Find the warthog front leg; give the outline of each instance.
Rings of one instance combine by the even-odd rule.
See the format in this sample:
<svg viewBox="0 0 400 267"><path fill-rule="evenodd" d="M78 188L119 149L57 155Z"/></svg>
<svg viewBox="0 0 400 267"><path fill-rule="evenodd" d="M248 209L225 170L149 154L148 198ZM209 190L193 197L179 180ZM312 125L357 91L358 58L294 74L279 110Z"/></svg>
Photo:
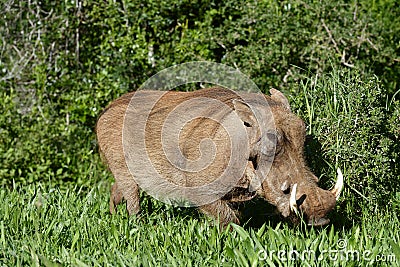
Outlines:
<svg viewBox="0 0 400 267"><path fill-rule="evenodd" d="M236 224L240 224L240 222L235 213L228 205L225 201L221 200L217 200L217 201L211 203L200 207L199 208L203 213L218 220L219 220L219 222L222 227L226 227L230 222L232 222Z"/></svg>
<svg viewBox="0 0 400 267"><path fill-rule="evenodd" d="M125 184L124 195L125 200L126 198L126 207L129 215L138 214L140 211L140 205L139 188L136 182L132 179L131 180L128 184Z"/></svg>

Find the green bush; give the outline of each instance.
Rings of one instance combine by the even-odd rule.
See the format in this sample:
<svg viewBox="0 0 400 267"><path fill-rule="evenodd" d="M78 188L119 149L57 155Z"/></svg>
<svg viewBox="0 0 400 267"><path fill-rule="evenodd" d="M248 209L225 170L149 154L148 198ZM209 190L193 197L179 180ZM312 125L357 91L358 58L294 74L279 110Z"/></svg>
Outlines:
<svg viewBox="0 0 400 267"><path fill-rule="evenodd" d="M319 77L315 76L293 90L294 97L293 104L308 124L308 132L310 136L306 151L306 155L313 170L322 176L321 182L326 185L331 184L336 176L335 169L340 166L344 174L346 187L345 199L352 212L356 211L361 212L361 208L366 201L372 209L378 206L386 206L394 208L390 199L394 199L400 185L399 152L399 102L389 103L379 80L375 77L364 79L356 73L345 70L333 72Z"/></svg>

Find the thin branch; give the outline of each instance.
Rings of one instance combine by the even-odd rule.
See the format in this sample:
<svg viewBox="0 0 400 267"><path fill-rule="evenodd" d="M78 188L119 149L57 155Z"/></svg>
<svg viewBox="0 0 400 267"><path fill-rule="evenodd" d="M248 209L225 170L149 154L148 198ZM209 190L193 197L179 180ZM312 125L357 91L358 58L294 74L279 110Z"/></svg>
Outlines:
<svg viewBox="0 0 400 267"><path fill-rule="evenodd" d="M341 52L337 44L337 43L333 37L333 36L330 30L325 23L323 19L321 19L322 24L324 28L328 34L330 41L333 45L337 53L341 55L341 63L346 66L352 68L354 67L354 65L347 62L346 63L346 58L345 49L343 49L343 52Z"/></svg>
<svg viewBox="0 0 400 267"><path fill-rule="evenodd" d="M372 42L369 38L366 38L366 40L377 52L378 50L378 49Z"/></svg>
<svg viewBox="0 0 400 267"><path fill-rule="evenodd" d="M76 26L75 41L76 44L75 49L75 53L76 63L80 62L79 61L80 54L79 45L80 36L79 27L79 23L77 27ZM80 1L76 1L76 15L79 20L80 20L82 15L81 12L82 2Z"/></svg>
<svg viewBox="0 0 400 267"><path fill-rule="evenodd" d="M325 23L323 19L321 19L322 24L328 34L330 41L332 42L335 49L338 54L342 54L339 49L335 40L333 37L332 33L331 32Z"/></svg>
<svg viewBox="0 0 400 267"><path fill-rule="evenodd" d="M346 62L345 55L346 57L345 53L345 49L344 48L341 59L341 63L346 66L352 68L354 68L354 65Z"/></svg>

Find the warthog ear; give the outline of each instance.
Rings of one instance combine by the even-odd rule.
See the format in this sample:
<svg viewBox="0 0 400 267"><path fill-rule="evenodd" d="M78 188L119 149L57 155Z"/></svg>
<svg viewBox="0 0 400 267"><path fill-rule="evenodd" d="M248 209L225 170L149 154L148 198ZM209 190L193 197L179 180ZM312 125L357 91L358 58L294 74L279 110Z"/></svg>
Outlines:
<svg viewBox="0 0 400 267"><path fill-rule="evenodd" d="M271 97L274 100L282 104L284 107L290 111L291 111L288 99L279 91L275 89L270 89Z"/></svg>
<svg viewBox="0 0 400 267"><path fill-rule="evenodd" d="M257 121L255 117L253 112L248 104L242 101L242 100L235 99L231 102L233 102L234 108L236 112L239 117L243 122L246 127L253 127L257 125Z"/></svg>

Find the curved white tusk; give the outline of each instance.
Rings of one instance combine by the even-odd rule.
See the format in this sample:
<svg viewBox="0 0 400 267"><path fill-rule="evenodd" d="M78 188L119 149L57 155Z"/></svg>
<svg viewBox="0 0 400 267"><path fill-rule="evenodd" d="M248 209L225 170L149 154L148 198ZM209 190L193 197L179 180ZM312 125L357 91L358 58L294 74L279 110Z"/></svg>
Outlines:
<svg viewBox="0 0 400 267"><path fill-rule="evenodd" d="M296 196L297 184L294 184L292 188L292 189L289 201L290 210L296 214L298 214L298 210L296 200Z"/></svg>
<svg viewBox="0 0 400 267"><path fill-rule="evenodd" d="M337 175L338 174L336 183L333 189L331 189L331 193L335 195L336 200L338 200L341 192L343 188L344 183L344 179L341 171L338 167L337 171Z"/></svg>

